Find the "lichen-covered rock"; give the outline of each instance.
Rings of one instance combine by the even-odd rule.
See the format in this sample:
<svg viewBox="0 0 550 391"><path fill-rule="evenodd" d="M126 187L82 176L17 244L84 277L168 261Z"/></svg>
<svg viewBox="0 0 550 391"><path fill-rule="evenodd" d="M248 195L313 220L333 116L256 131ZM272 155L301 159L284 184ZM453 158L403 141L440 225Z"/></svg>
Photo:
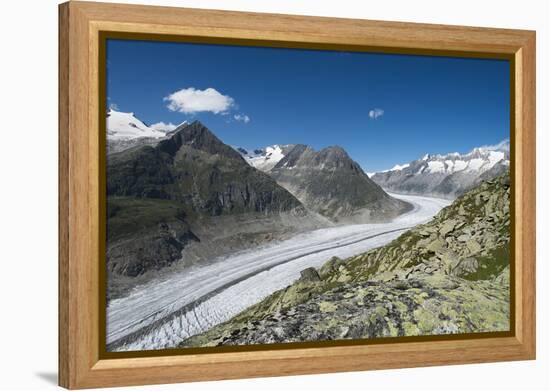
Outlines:
<svg viewBox="0 0 550 391"><path fill-rule="evenodd" d="M319 274L321 278L323 278L336 271L337 271L340 266L345 263L345 261L335 256L328 261L324 264L322 266L319 270Z"/></svg>
<svg viewBox="0 0 550 391"><path fill-rule="evenodd" d="M229 322L221 325L204 334L193 337L184 342L184 346L207 346L291 342L322 340L370 338L405 336L450 334L509 330L509 314L508 291L504 286L498 287L488 281L467 282L454 277L440 275L435 277L421 276L406 281L400 280L393 282L364 282L340 285L297 304L281 308L273 313L262 313L261 307L246 311Z"/></svg>
<svg viewBox="0 0 550 391"><path fill-rule="evenodd" d="M315 268L311 267L310 267L301 271L301 275L299 281L299 282L303 282L308 283L320 281L321 279L318 272Z"/></svg>

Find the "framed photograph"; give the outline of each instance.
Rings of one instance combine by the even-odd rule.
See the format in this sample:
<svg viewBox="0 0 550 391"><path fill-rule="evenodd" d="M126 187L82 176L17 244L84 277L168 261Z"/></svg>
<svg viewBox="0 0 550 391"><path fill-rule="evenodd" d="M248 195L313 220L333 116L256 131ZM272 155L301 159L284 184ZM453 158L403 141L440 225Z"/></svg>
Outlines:
<svg viewBox="0 0 550 391"><path fill-rule="evenodd" d="M527 31L82 2L60 4L59 175L59 247L60 385L69 389L531 359L535 359L535 32Z"/></svg>

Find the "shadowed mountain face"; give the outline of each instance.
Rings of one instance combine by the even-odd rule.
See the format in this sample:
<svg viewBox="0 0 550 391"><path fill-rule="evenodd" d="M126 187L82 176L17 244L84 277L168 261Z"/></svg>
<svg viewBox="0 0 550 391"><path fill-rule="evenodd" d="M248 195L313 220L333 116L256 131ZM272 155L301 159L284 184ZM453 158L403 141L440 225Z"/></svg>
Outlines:
<svg viewBox="0 0 550 391"><path fill-rule="evenodd" d="M284 212L303 208L299 201L267 175L249 166L235 150L222 142L199 122L181 126L171 138L161 141L155 146L145 146L135 149L131 149L109 156L107 186L108 196L129 196L170 200L180 202L186 214L215 216L248 212L269 213Z"/></svg>
<svg viewBox="0 0 550 391"><path fill-rule="evenodd" d="M336 222L345 221L354 221L361 222L385 220L398 215L407 210L409 205L402 201L392 198L367 176L358 164L349 157L345 150L337 146L327 147L317 152L307 145L295 145L268 173L282 186L287 189L299 199L306 207Z"/></svg>

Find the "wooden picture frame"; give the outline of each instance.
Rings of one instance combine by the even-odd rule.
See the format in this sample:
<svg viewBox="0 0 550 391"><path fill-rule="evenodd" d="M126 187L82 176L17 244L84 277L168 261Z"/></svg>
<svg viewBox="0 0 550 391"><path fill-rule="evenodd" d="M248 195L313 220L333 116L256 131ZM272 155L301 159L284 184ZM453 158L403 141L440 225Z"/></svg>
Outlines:
<svg viewBox="0 0 550 391"><path fill-rule="evenodd" d="M59 384L69 389L303 374L535 359L535 32L531 31L282 15L70 1L59 6ZM456 338L427 341L421 339L323 347L315 346L177 355L158 355L146 357L104 358L101 353L100 315L103 291L100 285L100 255L104 250L100 223L103 156L100 131L100 36L105 31L124 34L152 34L157 37L176 37L201 42L231 42L269 46L311 48L345 48L350 50L442 55L510 58L512 66L511 123L513 138L512 180L515 186L512 227L514 260L512 277L513 331L500 337Z"/></svg>

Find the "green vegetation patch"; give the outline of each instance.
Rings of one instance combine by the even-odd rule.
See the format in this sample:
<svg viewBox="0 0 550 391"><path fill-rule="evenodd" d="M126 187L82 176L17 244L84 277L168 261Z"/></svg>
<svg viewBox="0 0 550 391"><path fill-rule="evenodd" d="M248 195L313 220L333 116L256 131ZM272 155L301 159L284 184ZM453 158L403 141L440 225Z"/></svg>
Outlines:
<svg viewBox="0 0 550 391"><path fill-rule="evenodd" d="M161 223L166 223L176 221L184 222L185 214L180 204L176 202L168 200L140 198L126 197L108 197L107 202L107 229L108 239L113 240L154 227Z"/></svg>
<svg viewBox="0 0 550 391"><path fill-rule="evenodd" d="M498 276L510 263L510 246L509 244L501 246L491 250L487 256L479 256L476 258L479 265L475 272L462 276L462 278L469 280L481 280L492 279Z"/></svg>

